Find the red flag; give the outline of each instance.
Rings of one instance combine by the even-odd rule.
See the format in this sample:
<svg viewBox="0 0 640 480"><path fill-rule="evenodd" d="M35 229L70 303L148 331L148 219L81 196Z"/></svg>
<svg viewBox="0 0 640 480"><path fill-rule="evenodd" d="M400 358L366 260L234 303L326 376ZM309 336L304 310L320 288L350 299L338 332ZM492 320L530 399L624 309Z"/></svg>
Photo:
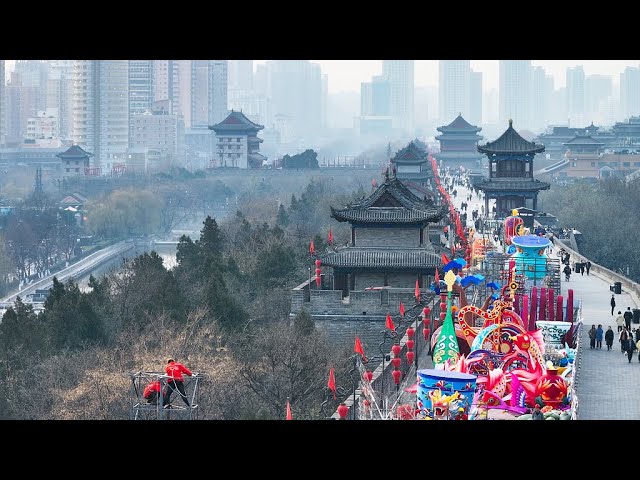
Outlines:
<svg viewBox="0 0 640 480"><path fill-rule="evenodd" d="M386 328L392 331L395 331L395 326L389 313L388 313L386 317L386 321L385 326Z"/></svg>
<svg viewBox="0 0 640 480"><path fill-rule="evenodd" d="M293 419L290 406L289 398L287 398L286 407L286 420L291 420Z"/></svg>
<svg viewBox="0 0 640 480"><path fill-rule="evenodd" d="M420 303L420 294L419 281L420 280L416 279L415 292L416 302L419 303Z"/></svg>
<svg viewBox="0 0 640 480"><path fill-rule="evenodd" d="M332 244L334 240L332 233L331 227L329 230L328 236L328 240L329 244Z"/></svg>
<svg viewBox="0 0 640 480"><path fill-rule="evenodd" d="M334 399L336 399L336 384L335 380L334 367L330 369L329 377L327 385L329 389L333 392Z"/></svg>
<svg viewBox="0 0 640 480"><path fill-rule="evenodd" d="M315 248L313 240L311 240L309 248L310 255L314 255L315 253Z"/></svg>
<svg viewBox="0 0 640 480"><path fill-rule="evenodd" d="M358 336L356 336L355 339L354 352L360 354L363 361L363 363L367 361L361 342Z"/></svg>
<svg viewBox="0 0 640 480"><path fill-rule="evenodd" d="M445 253L441 253L441 259L444 267L445 266L450 262L450 260Z"/></svg>
<svg viewBox="0 0 640 480"><path fill-rule="evenodd" d="M405 308L401 300L400 303L399 309L400 315L404 316L405 314Z"/></svg>

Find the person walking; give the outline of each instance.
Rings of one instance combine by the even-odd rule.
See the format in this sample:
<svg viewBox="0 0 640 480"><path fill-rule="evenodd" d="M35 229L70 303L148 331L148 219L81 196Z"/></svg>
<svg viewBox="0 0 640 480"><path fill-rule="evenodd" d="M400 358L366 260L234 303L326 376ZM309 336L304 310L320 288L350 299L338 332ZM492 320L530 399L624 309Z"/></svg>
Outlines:
<svg viewBox="0 0 640 480"><path fill-rule="evenodd" d="M596 349L600 349L602 348L602 344L604 333L604 331L601 324L599 324L596 330L595 338L596 342Z"/></svg>
<svg viewBox="0 0 640 480"><path fill-rule="evenodd" d="M590 349L594 349L596 344L596 330L595 323L588 332L588 334L590 341Z"/></svg>
<svg viewBox="0 0 640 480"><path fill-rule="evenodd" d="M627 307L627 309L624 313L623 318L624 316L625 327L626 325L627 330L631 331L631 323L633 316L633 314L630 307Z"/></svg>
<svg viewBox="0 0 640 480"><path fill-rule="evenodd" d="M620 333L622 331L624 323L624 319L621 311L618 311L618 315L615 320L616 322L617 328L617 332Z"/></svg>
<svg viewBox="0 0 640 480"><path fill-rule="evenodd" d="M628 337L627 330L623 328L620 333L619 335L619 339L621 346L621 352L624 354L626 351Z"/></svg>
<svg viewBox="0 0 640 480"><path fill-rule="evenodd" d="M611 326L608 326L608 328L605 334L605 342L607 346L607 350L611 350L612 348L614 337L614 333Z"/></svg>
<svg viewBox="0 0 640 480"><path fill-rule="evenodd" d="M571 274L572 271L570 266L568 264L564 266L563 273L565 274L565 278L567 282L569 282Z"/></svg>
<svg viewBox="0 0 640 480"><path fill-rule="evenodd" d="M613 317L614 313L614 309L616 305L615 296L615 294L612 294L610 302L611 310L611 314Z"/></svg>
<svg viewBox="0 0 640 480"><path fill-rule="evenodd" d="M166 375L168 376L167 386L163 401L163 405L168 406L170 403L172 393L176 390L178 391L183 402L189 407L191 406L187 397L184 386L184 379L183 374L190 376L194 375L189 369L182 364L177 362L172 358L167 359L167 365L165 368Z"/></svg>
<svg viewBox="0 0 640 480"><path fill-rule="evenodd" d="M628 362L631 363L633 355L633 353L636 347L636 343L634 342L633 338L630 333L629 335L629 339L627 341L627 350Z"/></svg>
<svg viewBox="0 0 640 480"><path fill-rule="evenodd" d="M591 267L591 262L588 260L585 265L587 276L589 276L589 272Z"/></svg>

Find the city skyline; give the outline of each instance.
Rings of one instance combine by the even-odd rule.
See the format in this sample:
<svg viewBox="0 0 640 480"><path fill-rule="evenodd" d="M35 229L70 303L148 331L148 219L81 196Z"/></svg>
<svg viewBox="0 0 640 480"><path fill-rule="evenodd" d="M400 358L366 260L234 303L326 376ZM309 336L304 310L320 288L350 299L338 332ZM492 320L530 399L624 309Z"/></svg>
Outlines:
<svg viewBox="0 0 640 480"><path fill-rule="evenodd" d="M310 62L319 64L323 73L328 75L328 93L360 92L360 83L370 81L371 77L382 73L382 60L310 60ZM640 60L531 60L532 66L540 66L554 78L554 88L563 88L566 84L566 74L567 68L583 65L585 75L608 75L612 77L614 85L619 86L619 75L627 66L640 67ZM439 60L415 60L415 87L427 86L438 87L439 83ZM470 66L474 71L482 73L484 92L499 88L499 60L470 60ZM7 60L6 76L13 70L15 60ZM269 60L253 60L254 72L257 65L264 64Z"/></svg>

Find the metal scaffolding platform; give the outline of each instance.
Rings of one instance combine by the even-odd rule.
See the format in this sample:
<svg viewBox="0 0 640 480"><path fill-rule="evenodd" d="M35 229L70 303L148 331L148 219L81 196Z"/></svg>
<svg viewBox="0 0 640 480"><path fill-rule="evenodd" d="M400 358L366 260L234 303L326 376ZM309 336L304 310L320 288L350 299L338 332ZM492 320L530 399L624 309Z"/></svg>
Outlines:
<svg viewBox="0 0 640 480"><path fill-rule="evenodd" d="M179 391L173 390L172 398L167 405L163 405L164 395L158 395L156 400L150 403L143 396L143 392L147 384L156 381L160 381L160 391L165 393L170 377L163 372L140 372L130 374L131 383L130 392L130 420L168 420L172 419L183 420L192 420L197 419L199 410L198 405L198 400L199 385L204 376L202 373L194 373L191 377L185 376L184 386L189 405L184 402Z"/></svg>

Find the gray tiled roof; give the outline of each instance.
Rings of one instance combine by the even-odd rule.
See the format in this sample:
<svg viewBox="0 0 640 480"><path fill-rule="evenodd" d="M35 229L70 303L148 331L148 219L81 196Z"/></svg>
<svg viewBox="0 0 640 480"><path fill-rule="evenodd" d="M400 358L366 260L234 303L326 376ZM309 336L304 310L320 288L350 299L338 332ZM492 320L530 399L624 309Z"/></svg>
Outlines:
<svg viewBox="0 0 640 480"><path fill-rule="evenodd" d="M550 183L524 178L520 180L511 178L503 180L501 179L492 179L490 180L486 178L474 183L474 187L484 190L496 191L513 190L531 191L538 190L546 190L550 188Z"/></svg>
<svg viewBox="0 0 640 480"><path fill-rule="evenodd" d="M505 153L519 153L526 154L543 152L545 149L544 145L528 141L521 137L515 130L512 125L512 121L509 119L509 128L496 140L477 147L479 152L488 154Z"/></svg>
<svg viewBox="0 0 640 480"><path fill-rule="evenodd" d="M389 249L366 247L346 247L336 252L332 252L320 256L323 266L350 268L348 267L361 268L365 267L374 268L397 268L401 269L410 268L432 268L442 264L441 256L433 251L420 248L399 248Z"/></svg>
<svg viewBox="0 0 640 480"><path fill-rule="evenodd" d="M444 204L440 206L433 203L423 201L396 177L387 175L384 182L368 197L348 205L342 209L331 208L331 217L339 221L381 223L421 223L436 222L449 211ZM385 202L385 198L392 199L395 205L384 204L376 207L376 202Z"/></svg>
<svg viewBox="0 0 640 480"><path fill-rule="evenodd" d="M391 160L392 163L400 162L401 163L427 163L427 152L417 145L412 141L408 145L397 152Z"/></svg>

